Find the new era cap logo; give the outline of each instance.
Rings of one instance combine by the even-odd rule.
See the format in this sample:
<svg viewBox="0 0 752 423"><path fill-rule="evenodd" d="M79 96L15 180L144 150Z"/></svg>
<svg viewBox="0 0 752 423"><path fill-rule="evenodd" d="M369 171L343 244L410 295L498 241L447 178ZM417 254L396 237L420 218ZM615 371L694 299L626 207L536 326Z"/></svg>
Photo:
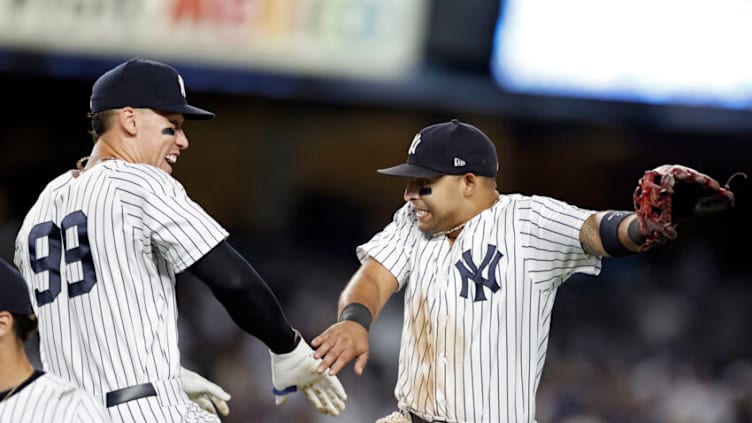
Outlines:
<svg viewBox="0 0 752 423"><path fill-rule="evenodd" d="M418 145L420 144L421 140L421 134L419 133L417 134L416 134L408 150L408 155L416 154L415 153Z"/></svg>
<svg viewBox="0 0 752 423"><path fill-rule="evenodd" d="M462 167L466 165L466 162L463 160L459 158L455 157L454 160L454 167Z"/></svg>

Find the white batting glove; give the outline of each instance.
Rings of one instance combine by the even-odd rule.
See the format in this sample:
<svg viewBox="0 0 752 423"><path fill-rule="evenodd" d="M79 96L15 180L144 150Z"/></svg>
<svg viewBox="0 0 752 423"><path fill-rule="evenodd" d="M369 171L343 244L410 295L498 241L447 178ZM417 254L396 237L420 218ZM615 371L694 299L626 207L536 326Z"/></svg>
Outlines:
<svg viewBox="0 0 752 423"><path fill-rule="evenodd" d="M226 417L229 413L229 407L227 403L231 398L230 394L225 391L219 386L213 383L197 373L181 367L180 372L180 378L183 384L183 389L189 398L196 403L203 409L215 415L218 413Z"/></svg>
<svg viewBox="0 0 752 423"><path fill-rule="evenodd" d="M316 370L322 359L315 359L313 350L302 337L293 351L283 354L275 354L270 349L273 389L276 405L282 405L287 399L288 394L300 389L317 410L324 414L338 416L345 407L346 393L338 378L330 375L326 371L322 374Z"/></svg>

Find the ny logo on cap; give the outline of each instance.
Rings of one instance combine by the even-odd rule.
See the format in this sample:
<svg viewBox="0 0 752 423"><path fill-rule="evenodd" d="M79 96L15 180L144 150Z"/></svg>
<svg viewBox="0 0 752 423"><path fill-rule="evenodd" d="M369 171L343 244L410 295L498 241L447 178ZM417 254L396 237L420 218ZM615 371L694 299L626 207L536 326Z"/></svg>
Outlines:
<svg viewBox="0 0 752 423"><path fill-rule="evenodd" d="M419 133L417 134L416 134L408 150L408 155L411 155L416 153L417 146L420 144L421 140L421 134Z"/></svg>
<svg viewBox="0 0 752 423"><path fill-rule="evenodd" d="M180 75L177 75L181 94L185 99L186 97L186 93L183 79L182 78Z"/></svg>

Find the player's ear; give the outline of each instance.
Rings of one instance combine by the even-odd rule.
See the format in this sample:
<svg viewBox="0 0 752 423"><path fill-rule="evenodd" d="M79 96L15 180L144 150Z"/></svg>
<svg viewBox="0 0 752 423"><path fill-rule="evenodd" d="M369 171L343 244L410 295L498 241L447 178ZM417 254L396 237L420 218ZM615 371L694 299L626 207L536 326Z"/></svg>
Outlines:
<svg viewBox="0 0 752 423"><path fill-rule="evenodd" d="M477 187L479 181L476 175L468 172L463 175L462 174L463 190L463 194L468 197Z"/></svg>
<svg viewBox="0 0 752 423"><path fill-rule="evenodd" d="M12 314L7 311L0 311L0 338L4 338L8 334L13 332L13 318Z"/></svg>
<svg viewBox="0 0 752 423"><path fill-rule="evenodd" d="M137 131L137 124L136 120L137 114L135 109L131 107L124 107L119 110L117 115L120 126L123 127L126 132L131 135L135 135Z"/></svg>

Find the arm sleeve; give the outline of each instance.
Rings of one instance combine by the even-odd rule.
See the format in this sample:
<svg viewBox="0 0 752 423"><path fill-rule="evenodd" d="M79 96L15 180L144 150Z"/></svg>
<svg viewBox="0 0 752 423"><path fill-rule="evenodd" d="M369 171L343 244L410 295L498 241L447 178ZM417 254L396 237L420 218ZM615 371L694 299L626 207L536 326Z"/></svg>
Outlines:
<svg viewBox="0 0 752 423"><path fill-rule="evenodd" d="M526 263L533 278L533 283L540 287L550 288L558 286L569 278L573 273L580 273L594 276L599 274L601 267L601 262L600 258L588 255L583 249L579 240L579 232L585 219L594 212L590 210L582 209L559 200L541 196L532 196L526 220L530 228L524 231L525 239L523 247L526 252Z"/></svg>
<svg viewBox="0 0 752 423"><path fill-rule="evenodd" d="M403 288L409 279L412 261L412 254L419 232L416 228L410 203L406 203L394 213L392 221L381 231L376 234L367 242L357 247L356 252L358 258L362 264L370 257L375 259L390 271L395 277L399 284L399 289Z"/></svg>
<svg viewBox="0 0 752 423"><path fill-rule="evenodd" d="M125 236L137 238L144 254L151 255L154 250L168 263L174 273L181 273L228 236L228 232L199 205L190 198L181 183L165 172L146 164L126 164L113 171L109 178L122 207L125 220L134 231Z"/></svg>
<svg viewBox="0 0 752 423"><path fill-rule="evenodd" d="M223 241L187 269L193 275L209 286L213 293L226 309L233 320L245 331L261 340L269 349L278 354L287 353L294 349L295 334L276 297L270 288L250 264L227 241Z"/></svg>

